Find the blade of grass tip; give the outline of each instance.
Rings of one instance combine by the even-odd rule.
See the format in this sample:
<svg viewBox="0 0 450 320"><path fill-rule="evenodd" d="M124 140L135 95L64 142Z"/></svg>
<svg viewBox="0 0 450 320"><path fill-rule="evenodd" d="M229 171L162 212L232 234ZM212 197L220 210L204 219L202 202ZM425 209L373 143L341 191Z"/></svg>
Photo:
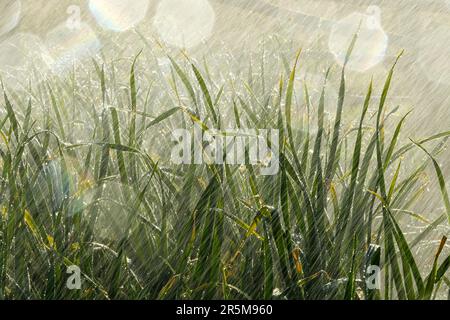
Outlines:
<svg viewBox="0 0 450 320"><path fill-rule="evenodd" d="M108 116L105 108L102 113L102 137L104 146L101 148L100 165L98 172L97 180L97 184L99 185L103 184L103 179L107 176L109 165L109 161L110 145L109 141L110 137L110 130ZM89 214L89 225L92 229L90 230L86 230L85 236L85 240L88 241L91 236L92 238L92 231L96 222L99 209L97 205L94 205L91 210ZM103 187L98 187L94 199L100 199L103 194Z"/></svg>
<svg viewBox="0 0 450 320"><path fill-rule="evenodd" d="M419 180L420 176L427 166L428 162L431 161L429 157L427 157L426 160L421 163L412 174L411 174L402 181L397 188L397 192L391 205L398 208L399 204L404 203L403 208L407 208L410 202L414 199L415 195L411 197L409 192ZM445 145L449 137L446 137L436 145L433 149L431 153L432 155L436 155L440 153ZM416 194L420 193L424 188L423 184L416 192ZM405 198L409 197L409 201L405 203ZM415 146L412 142L408 144Z"/></svg>
<svg viewBox="0 0 450 320"><path fill-rule="evenodd" d="M6 94L5 89L6 88L3 88L4 94L5 105L7 112L8 118L9 118L12 129L17 140L18 138L19 140L19 125L12 106Z"/></svg>
<svg viewBox="0 0 450 320"><path fill-rule="evenodd" d="M105 73L104 66L105 65L102 65L100 76L101 85L102 97L102 103L104 107L107 102L106 87Z"/></svg>
<svg viewBox="0 0 450 320"><path fill-rule="evenodd" d="M110 108L112 118L113 132L114 136L115 144L121 145L121 138L119 121L117 111L115 108ZM118 150L116 152L118 164L119 171L121 179L121 183L125 185L126 184L128 183L127 173L126 170L124 157L122 152Z"/></svg>
<svg viewBox="0 0 450 320"><path fill-rule="evenodd" d="M214 101L214 107L217 107L219 103L221 98L224 91L224 85L222 85L219 90L219 92L218 92Z"/></svg>
<svg viewBox="0 0 450 320"><path fill-rule="evenodd" d="M170 117L177 112L183 108L180 107L174 107L164 112L158 116L149 123L146 125L145 130L146 130L155 125L161 122Z"/></svg>
<svg viewBox="0 0 450 320"><path fill-rule="evenodd" d="M379 104L379 111L382 111L384 110L384 108L387 97L390 87L394 71L395 68L398 62L402 55L403 55L404 51L402 50L397 56L389 72L383 88ZM377 117L379 121L381 118L381 112L377 113ZM403 121L399 122L402 123L402 122ZM405 117L407 116L406 114Z"/></svg>
<svg viewBox="0 0 450 320"><path fill-rule="evenodd" d="M147 118L149 103L150 95L152 90L152 86L149 86L144 102L143 107L144 107L143 112L138 112L139 115L143 115L142 120L140 126L139 130L138 128L139 133L143 132L143 131L147 124ZM142 148L142 144L144 143L144 139L138 133L137 142L137 146L138 148Z"/></svg>
<svg viewBox="0 0 450 320"><path fill-rule="evenodd" d="M249 118L253 123L253 125L258 126L259 122L258 118L257 118L256 114L241 97L238 97L238 99L242 108L245 112Z"/></svg>
<svg viewBox="0 0 450 320"><path fill-rule="evenodd" d="M194 89L193 88L187 76L175 61L169 55L168 58L171 62L175 70L189 94L194 104L194 106L197 106L197 100Z"/></svg>
<svg viewBox="0 0 450 320"><path fill-rule="evenodd" d="M313 205L311 201L311 198L308 191L306 186L299 176L296 173L293 167L287 159L284 153L280 153L280 163L282 163L283 169L286 170L289 175L294 181L300 189L301 194L303 195L303 199L307 215L308 223L310 227L315 232L309 232L307 235L316 239L317 236L316 231L313 227L314 223ZM312 241L309 243L313 243L317 241Z"/></svg>
<svg viewBox="0 0 450 320"><path fill-rule="evenodd" d="M48 89L51 100L51 103L56 116L57 121L59 128L63 141L65 140L66 134L65 136L65 131L63 123L59 109L58 104L55 97L54 93L49 84L47 84Z"/></svg>
<svg viewBox="0 0 450 320"><path fill-rule="evenodd" d="M345 250L350 244L351 239L345 237L347 229L353 230L358 237L363 232L361 220L360 216L355 215L358 211L353 203L357 186L358 176L361 172L360 166L363 131L363 124L369 107L372 94L373 81L371 80L367 91L362 110L358 128L352 160L352 165L350 183L344 192L339 210L339 214L336 218L336 227L334 231L334 239L337 249L341 247ZM339 265L342 253L341 250L335 250L335 256L332 258L333 264ZM365 157L363 161L368 161ZM331 188L332 182L330 182L330 190ZM346 241L342 246L342 241ZM340 271L337 267L336 272ZM351 221L348 220L351 216Z"/></svg>
<svg viewBox="0 0 450 320"><path fill-rule="evenodd" d="M206 107L207 105L209 111L213 118L214 122L217 126L219 125L217 113L216 113L212 99L210 93L202 76L200 72L193 63L191 66L194 72L196 78L199 84L203 94L206 101Z"/></svg>
<svg viewBox="0 0 450 320"><path fill-rule="evenodd" d="M23 132L24 134L28 133L28 131L30 127L31 118L31 114L32 106L31 99L29 99L28 102L27 108L24 121L23 122ZM0 128L1 130L1 125Z"/></svg>
<svg viewBox="0 0 450 320"><path fill-rule="evenodd" d="M300 232L300 234L306 234L307 232L305 221L304 210L301 205L301 202L298 196L297 190L294 186L292 182L288 179L288 193L290 200L291 205L292 203L292 210L294 211L297 223L297 226Z"/></svg>
<svg viewBox="0 0 450 320"><path fill-rule="evenodd" d="M384 166L385 170L389 164L395 148L398 138L400 131L404 122L406 118L411 112L410 110L399 122L396 128L385 157Z"/></svg>
<svg viewBox="0 0 450 320"><path fill-rule="evenodd" d="M335 164L340 133L341 123L342 114L345 96L346 87L345 76L345 69L355 45L357 38L358 34L356 33L353 37L350 44L346 54L345 61L342 68L337 107L334 125L332 138L330 147L328 163L326 168L325 175L325 183L328 187L333 178L335 170Z"/></svg>
<svg viewBox="0 0 450 320"><path fill-rule="evenodd" d="M338 219L338 228L336 229L336 233L339 237L343 237L340 235L344 233L344 229L347 224L348 220L352 207L353 200L355 192L358 175L360 171L359 167L361 154L363 131L363 125L366 114L369 106L372 93L373 83L371 80L364 103L363 108L360 119L355 146L353 154L352 165L351 177L350 184L344 194L344 200L342 204L339 212L343 215L341 219ZM353 221L357 220L353 216ZM355 226L353 222L351 226Z"/></svg>
<svg viewBox="0 0 450 320"><path fill-rule="evenodd" d="M406 292L398 264L396 256L395 248L392 237L393 232L388 209L389 205L386 193L386 189L384 175L384 164L382 158L381 118L386 100L395 67L403 52L401 52L398 56L390 70L386 79L381 96L380 102L378 108L376 123L376 149L377 161L378 185L380 189L382 202L383 222L383 226L385 234L385 249L386 247L385 256L386 265L385 276L385 285L388 286L389 280L389 266L392 271L392 277L400 299L406 299ZM387 299L389 296L389 292L385 292Z"/></svg>
<svg viewBox="0 0 450 320"><path fill-rule="evenodd" d="M294 146L293 139L291 123L292 119L292 100L293 96L294 84L296 72L297 67L301 52L301 48L297 53L295 60L294 65L290 74L290 75L287 88L285 102L285 110L286 124L289 137L292 146Z"/></svg>
<svg viewBox="0 0 450 320"><path fill-rule="evenodd" d="M246 231L245 235L244 236L240 242L237 249L235 253L230 260L229 264L232 265L235 261L236 259L242 251L245 246L247 242L247 240L251 235L255 235L258 239L265 241L262 237L258 235L256 231L257 227L260 223L264 215L260 212L262 211L257 211L253 220L251 224L252 225L247 225L247 224L243 222L238 224L242 226Z"/></svg>
<svg viewBox="0 0 450 320"><path fill-rule="evenodd" d="M188 115L194 123L198 124L202 129L202 130L207 131L209 130L208 126L202 121L201 121L199 117L190 110L187 108L182 108L182 111Z"/></svg>
<svg viewBox="0 0 450 320"><path fill-rule="evenodd" d="M444 203L447 215L448 221L450 224L450 201L446 186L445 180L441 169L435 158L419 143L415 142L414 141L410 139L413 143L425 152L430 158L432 160L439 183L440 189Z"/></svg>
<svg viewBox="0 0 450 320"><path fill-rule="evenodd" d="M135 69L137 61L142 52L142 49L136 56L134 59L131 67L130 76L129 83L130 81L130 94L131 108L132 112L136 112L137 110L137 91L136 84Z"/></svg>
<svg viewBox="0 0 450 320"><path fill-rule="evenodd" d="M235 100L233 98L233 109L235 121L237 128L241 128L241 123L239 111L236 104Z"/></svg>
<svg viewBox="0 0 450 320"><path fill-rule="evenodd" d="M304 172L307 172L310 138L310 113L311 107L308 88L306 82L304 85L304 92L306 104L306 121L302 121L302 126L304 134L304 138L302 156L302 163L301 161L302 168ZM312 179L312 175L311 174L310 182L310 184Z"/></svg>
<svg viewBox="0 0 450 320"><path fill-rule="evenodd" d="M0 130L2 130L4 125L7 121L9 118L7 115L0 121Z"/></svg>
<svg viewBox="0 0 450 320"><path fill-rule="evenodd" d="M410 143L400 148L393 155L391 161L394 161L403 155L414 147L414 143ZM446 131L438 134L433 135L427 138L419 140L419 144L423 144L427 142L432 141L436 139L443 138L450 136L450 131Z"/></svg>
<svg viewBox="0 0 450 320"><path fill-rule="evenodd" d="M308 186L307 185L305 174L302 165L299 160L293 137L291 123L291 110L293 93L296 70L301 52L301 48L297 54L289 79L287 89L286 87L285 110L286 124L289 143L293 157L295 165L299 172L299 176L300 180L304 187ZM283 149L285 145L284 140L283 119L281 111L281 99L280 101L279 117L278 124L278 128L280 131L280 140L279 144L282 149L280 153L284 153ZM280 95L281 93L282 86L280 82Z"/></svg>
<svg viewBox="0 0 450 320"><path fill-rule="evenodd" d="M314 173L320 160L320 156L321 146L324 129L324 115L325 93L325 89L327 80L331 67L326 70L326 72L318 107L318 124L317 122L318 127L317 132L312 159L313 166L311 168L309 180L312 181ZM308 90L305 83L305 94L308 94ZM307 97L307 104L309 107L309 97ZM316 166L313 165L316 164Z"/></svg>
<svg viewBox="0 0 450 320"><path fill-rule="evenodd" d="M131 230L134 221L138 215L140 206L145 200L145 195L150 185L152 180L156 173L158 167L158 163L154 163L148 180L145 184L142 190L136 189L140 191L134 200L134 203L131 208L131 215L128 220L127 222L125 235L128 234L129 230Z"/></svg>
<svg viewBox="0 0 450 320"><path fill-rule="evenodd" d="M285 108L285 112L286 124L288 139L291 149L295 164L300 173L300 178L306 187L306 179L304 171L303 173L302 165L299 160L297 150L296 150L292 132L292 128L291 124L292 120L292 102L294 86L296 71L298 63L302 50L300 49L297 53L292 70L291 70L289 79L288 84L286 89ZM284 146L283 140L284 134L282 127L283 120L282 119L281 109L280 110L279 119L279 129L282 130L280 136L280 146ZM282 88L281 83L280 85L280 91ZM280 100L280 107L281 107L281 98Z"/></svg>
<svg viewBox="0 0 450 320"><path fill-rule="evenodd" d="M392 179L389 189L387 197L389 203L391 202L392 196L394 192L396 184L399 174L401 166L401 161L399 161L399 163Z"/></svg>
<svg viewBox="0 0 450 320"><path fill-rule="evenodd" d="M427 300L431 298L435 284L437 281L437 270L438 272L437 266L439 257L444 247L447 240L447 237L444 236L441 240L441 241L436 254L434 258L433 266L431 271L427 278L427 282L422 296L421 298Z"/></svg>
<svg viewBox="0 0 450 320"><path fill-rule="evenodd" d="M447 215L445 214L443 214L440 216L435 220L422 232L410 243L410 247L413 248L426 238L432 231L436 229L437 225L438 226L446 220L447 220Z"/></svg>
<svg viewBox="0 0 450 320"><path fill-rule="evenodd" d="M92 61L94 65L94 67L100 80L101 89L102 95L102 100L103 106L105 106L106 100L106 85L105 76L104 67L103 63L101 69L100 67L96 60L93 57Z"/></svg>
<svg viewBox="0 0 450 320"><path fill-rule="evenodd" d="M140 50L134 59L131 67L129 80L130 90L131 115L129 126L128 139L128 145L131 147L135 147L137 143L136 136L136 126L137 104L137 95L136 80L135 69L137 61L143 50ZM129 166L129 175L132 181L136 181L137 177L136 159L131 153L128 158Z"/></svg>
<svg viewBox="0 0 450 320"><path fill-rule="evenodd" d="M390 205L387 201L386 189L384 175L384 164L382 161L382 154L381 131L381 118L386 100L389 90L394 70L397 63L403 53L403 50L397 57L394 63L389 72L383 88L379 105L378 110L376 124L377 143L376 152L377 156L378 180L378 184L380 188L381 195L386 206ZM383 212L385 211L385 207L383 205Z"/></svg>
<svg viewBox="0 0 450 320"><path fill-rule="evenodd" d="M82 179L87 179L89 171L90 166L91 168L91 163L93 156L92 157L93 149L93 145L90 145L86 154L83 167ZM92 138L93 141L95 138L95 129Z"/></svg>
<svg viewBox="0 0 450 320"><path fill-rule="evenodd" d="M290 70L290 67L289 60L283 52L280 52L280 53L282 64L285 70L286 74L289 74Z"/></svg>
<svg viewBox="0 0 450 320"><path fill-rule="evenodd" d="M356 190L356 194L363 192L364 188L366 188L366 180L369 170L374 151L376 147L377 134L378 133L374 132L367 147L363 158L361 162L361 167L358 176L358 184ZM359 206L363 205L365 202L363 196L358 202L358 209L359 211Z"/></svg>
<svg viewBox="0 0 450 320"><path fill-rule="evenodd" d="M51 124L52 122L49 114L47 113L45 116L45 129L46 129L42 143L41 153L42 157L41 163L42 161L42 163L46 161L47 161L48 156L48 152L50 141Z"/></svg>
<svg viewBox="0 0 450 320"><path fill-rule="evenodd" d="M413 200L414 196L411 196L411 191L420 179L420 176L423 172L426 166L426 162L425 162L417 168L412 174L408 176L402 181L398 183L395 187L395 191L390 199L393 199L390 202L392 207L398 207L400 204L402 207L402 209L407 209L408 205L408 202L404 203L408 197ZM423 187L423 185L421 189L420 187L416 192L416 195Z"/></svg>

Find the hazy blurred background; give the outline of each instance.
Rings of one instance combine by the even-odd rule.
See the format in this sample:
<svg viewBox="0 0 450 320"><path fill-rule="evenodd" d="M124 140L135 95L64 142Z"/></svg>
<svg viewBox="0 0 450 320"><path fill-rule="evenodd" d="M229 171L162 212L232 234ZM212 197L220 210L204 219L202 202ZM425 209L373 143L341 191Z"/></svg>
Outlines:
<svg viewBox="0 0 450 320"><path fill-rule="evenodd" d="M348 75L351 92L353 85L366 85L372 76L379 85L394 57L404 48L405 54L401 61L394 86L393 103L401 104L404 110L414 108L411 132L430 133L449 125L450 49L450 0L357 1L301 0L105 0L0 0L0 71L5 81L6 74L21 81L27 78L27 72L18 72L30 58L42 68L49 67L54 72L61 73L70 68L73 57L82 60L100 52L108 57L121 57L134 55L145 46L141 36L151 41L157 39L174 50L184 48L192 58L200 58L207 53L212 55L225 48L228 53L238 55L243 51L258 50L263 42L272 41L290 42L292 48L304 48L302 71L319 77L327 67L335 65L343 58L338 55L347 46L348 40L362 21L360 42L354 53L355 63L350 63ZM358 95L361 91L352 93Z"/></svg>

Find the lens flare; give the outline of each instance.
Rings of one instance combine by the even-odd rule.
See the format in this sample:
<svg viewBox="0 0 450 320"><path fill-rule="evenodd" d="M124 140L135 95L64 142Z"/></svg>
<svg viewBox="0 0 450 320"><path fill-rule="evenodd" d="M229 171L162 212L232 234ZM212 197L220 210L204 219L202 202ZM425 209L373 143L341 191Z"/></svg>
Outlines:
<svg viewBox="0 0 450 320"><path fill-rule="evenodd" d="M157 8L153 23L156 30L163 41L172 46L183 48L191 48L196 46L210 37L215 23L215 12L207 0L186 0L182 1L174 0L161 0Z"/></svg>
<svg viewBox="0 0 450 320"><path fill-rule="evenodd" d="M79 62L96 54L101 49L101 44L95 33L90 26L84 23L81 23L79 28L69 28L65 23L58 26L47 34L46 40L46 44L53 59L51 66L51 70L56 73L61 73L71 68L75 62Z"/></svg>
<svg viewBox="0 0 450 320"><path fill-rule="evenodd" d="M0 74L7 87L17 90L27 88L30 82L37 83L37 81L44 79L48 72L48 66L51 61L51 58L42 41L38 36L26 33L18 33L4 41L0 45Z"/></svg>
<svg viewBox="0 0 450 320"><path fill-rule="evenodd" d="M89 0L89 7L97 22L102 28L118 32L122 32L130 29L134 27L145 18L147 12L149 7L149 0Z"/></svg>
<svg viewBox="0 0 450 320"><path fill-rule="evenodd" d="M21 0L17 0L15 1L2 1L0 4L0 10L1 14L0 21L0 36L4 35L14 29L18 24L20 20L22 8Z"/></svg>
<svg viewBox="0 0 450 320"><path fill-rule="evenodd" d="M355 33L358 32L358 37L347 66L349 69L360 72L364 72L382 62L385 56L388 44L388 37L380 25L379 15L375 14L364 14L355 12L337 22L332 28L328 43L329 49L333 54L336 60L340 65L344 64L346 53L349 46Z"/></svg>

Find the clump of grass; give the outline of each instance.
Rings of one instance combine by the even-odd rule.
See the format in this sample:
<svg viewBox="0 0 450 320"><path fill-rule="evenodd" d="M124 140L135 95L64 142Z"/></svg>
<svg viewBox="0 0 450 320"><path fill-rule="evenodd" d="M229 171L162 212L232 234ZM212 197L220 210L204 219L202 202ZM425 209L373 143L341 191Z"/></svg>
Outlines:
<svg viewBox="0 0 450 320"><path fill-rule="evenodd" d="M425 239L435 227L450 218L450 206L444 177L435 158L445 145L450 132L441 133L398 147L398 140L407 115L401 119L389 139L384 127L392 113L385 110L395 65L389 71L378 106L372 106L373 84L369 84L356 126L344 131L342 119L346 106L345 65L341 73L337 106L325 106L325 89L317 106L310 106L307 98L306 120L314 112L317 124L307 123L301 128L292 127L294 108L304 105L294 100L294 85L299 59L299 54L286 74L280 76L274 90L268 90L269 82L243 81L245 90L213 82L208 70L186 59L186 66L170 57L171 71L165 93L159 93L169 108L152 115L159 102L150 88L144 93L137 78L137 59L132 63L126 95L105 66L93 63L98 82L91 79L83 86L90 94L81 95L75 81L48 83L25 98L4 94L5 115L0 120L1 139L0 224L0 297L10 299L214 299L384 299L433 299L441 286L450 286L446 275L450 257L440 258L446 239L442 238L430 270L421 270L413 253L414 246ZM273 176L258 176L252 166L208 165L177 166L159 162L145 146L162 140L160 136L175 126L188 127L200 124L202 128L223 128L227 113L228 109L235 127L274 128L280 130L280 172ZM431 161L436 172L446 211L413 240L408 242L399 224L400 213L408 213L418 221L425 218L409 210L421 191L419 177ZM76 126L68 109L70 98L82 100L84 107L84 141L77 141ZM402 163L416 144L428 157L415 169L403 173ZM82 290L68 290L66 268L71 265L79 265L83 277ZM368 265L378 266L384 274L380 287L372 290L366 286ZM33 102L47 111L33 119ZM330 124L324 117L327 110L337 110ZM430 152L426 144L433 141L438 142ZM17 102L28 100L23 109ZM375 118L367 116L374 107Z"/></svg>

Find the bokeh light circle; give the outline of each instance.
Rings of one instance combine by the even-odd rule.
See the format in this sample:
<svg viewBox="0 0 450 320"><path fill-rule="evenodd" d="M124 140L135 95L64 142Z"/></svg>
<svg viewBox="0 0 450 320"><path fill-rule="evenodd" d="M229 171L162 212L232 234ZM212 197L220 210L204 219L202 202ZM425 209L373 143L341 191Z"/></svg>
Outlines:
<svg viewBox="0 0 450 320"><path fill-rule="evenodd" d="M21 18L22 4L20 0L10 1L6 1L2 0L0 3L0 10L1 14L0 21L0 36L4 35L14 29L18 24Z"/></svg>
<svg viewBox="0 0 450 320"><path fill-rule="evenodd" d="M153 24L162 40L168 44L180 48L191 48L196 46L210 37L215 23L215 12L208 0L186 0L182 1L174 0L161 0L157 7L156 14L154 18Z"/></svg>
<svg viewBox="0 0 450 320"><path fill-rule="evenodd" d="M332 28L329 39L328 45L336 60L340 65L344 64L346 53L354 35L359 29L358 36L356 43L349 61L347 67L352 70L360 72L364 72L377 65L382 62L385 56L388 44L388 37L382 28L378 17L372 15L355 12L335 23Z"/></svg>
<svg viewBox="0 0 450 320"><path fill-rule="evenodd" d="M102 28L118 32L122 32L130 29L134 27L144 19L147 13L149 6L149 0L89 0L89 8L98 23Z"/></svg>

